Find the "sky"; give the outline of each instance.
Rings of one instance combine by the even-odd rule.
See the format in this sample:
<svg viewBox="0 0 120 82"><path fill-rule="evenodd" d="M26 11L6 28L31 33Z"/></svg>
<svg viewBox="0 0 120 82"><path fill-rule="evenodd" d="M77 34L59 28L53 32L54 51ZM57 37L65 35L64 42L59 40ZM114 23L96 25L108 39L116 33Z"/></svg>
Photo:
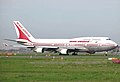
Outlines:
<svg viewBox="0 0 120 82"><path fill-rule="evenodd" d="M53 38L64 38L62 39L71 38L83 37L88 36L86 37L93 36L105 36L109 37L114 41L120 45L120 0L0 0L0 49L3 48L4 48L3 43L6 43L13 44L13 42L8 43L10 42L3 40L6 39L16 39L17 37L13 24L13 21L20 21L28 30L35 38L48 38L46 39Z"/></svg>

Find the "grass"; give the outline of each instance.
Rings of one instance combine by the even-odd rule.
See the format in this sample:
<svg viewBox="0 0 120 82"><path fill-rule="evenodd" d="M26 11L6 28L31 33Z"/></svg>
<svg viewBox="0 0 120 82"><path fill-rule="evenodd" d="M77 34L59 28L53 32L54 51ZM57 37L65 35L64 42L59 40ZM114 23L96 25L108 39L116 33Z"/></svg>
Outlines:
<svg viewBox="0 0 120 82"><path fill-rule="evenodd" d="M107 60L107 57L101 56L97 56L95 59L95 56L87 56L83 57L77 56L74 57L70 56L71 57L64 56L64 58L62 61L59 56L55 56L57 57L54 59L51 58L53 57L49 57L41 58L42 57L36 58L27 58L7 57L1 57L0 60L0 82L102 82L119 82L120 70L120 66L119 64L115 64L110 61Z"/></svg>

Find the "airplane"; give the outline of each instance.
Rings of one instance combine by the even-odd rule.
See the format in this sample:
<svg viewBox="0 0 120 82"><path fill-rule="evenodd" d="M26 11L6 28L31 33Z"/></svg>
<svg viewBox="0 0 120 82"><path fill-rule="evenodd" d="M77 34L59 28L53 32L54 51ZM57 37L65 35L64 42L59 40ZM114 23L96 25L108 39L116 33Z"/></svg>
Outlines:
<svg viewBox="0 0 120 82"><path fill-rule="evenodd" d="M73 54L71 55L77 55L78 52L85 52L90 54L94 54L96 52L103 52L103 51L107 52L114 49L118 47L118 44L110 39L109 37L82 37L67 39L35 39L27 30L19 21L13 21L14 26L17 34L17 39L5 39L5 40L17 42L19 44L23 45L27 48L29 48L35 52L40 53L44 53L46 51L58 53L61 55L61 54L68 55L71 53Z"/></svg>

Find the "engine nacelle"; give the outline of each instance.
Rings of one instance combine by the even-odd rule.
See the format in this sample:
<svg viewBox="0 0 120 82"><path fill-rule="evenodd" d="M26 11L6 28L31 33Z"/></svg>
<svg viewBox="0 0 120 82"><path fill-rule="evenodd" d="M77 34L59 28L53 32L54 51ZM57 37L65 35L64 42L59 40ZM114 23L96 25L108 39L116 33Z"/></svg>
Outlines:
<svg viewBox="0 0 120 82"><path fill-rule="evenodd" d="M68 54L68 49L61 49L60 52L62 54Z"/></svg>
<svg viewBox="0 0 120 82"><path fill-rule="evenodd" d="M39 53L43 53L44 52L44 48L36 48L32 51Z"/></svg>

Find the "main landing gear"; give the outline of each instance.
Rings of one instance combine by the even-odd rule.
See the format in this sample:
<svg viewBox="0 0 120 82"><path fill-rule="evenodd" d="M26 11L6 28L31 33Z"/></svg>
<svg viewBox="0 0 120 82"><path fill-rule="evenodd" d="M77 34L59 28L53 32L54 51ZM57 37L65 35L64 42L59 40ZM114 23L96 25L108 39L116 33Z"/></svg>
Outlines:
<svg viewBox="0 0 120 82"><path fill-rule="evenodd" d="M72 55L78 55L77 52L73 52L75 53L72 53Z"/></svg>

